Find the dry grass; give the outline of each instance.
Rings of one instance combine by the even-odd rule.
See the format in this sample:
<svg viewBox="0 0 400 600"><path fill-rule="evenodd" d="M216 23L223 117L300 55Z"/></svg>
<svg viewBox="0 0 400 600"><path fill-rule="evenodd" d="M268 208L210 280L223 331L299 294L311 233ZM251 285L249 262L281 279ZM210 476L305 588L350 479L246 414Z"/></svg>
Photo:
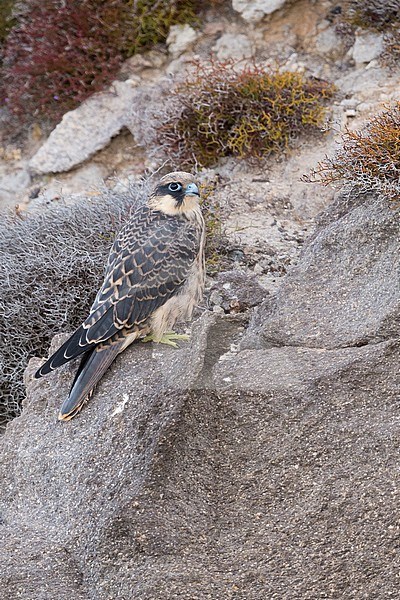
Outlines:
<svg viewBox="0 0 400 600"><path fill-rule="evenodd" d="M374 117L362 130L354 131L346 130L342 137L343 141L342 145L333 157L326 157L324 161L320 162L310 177L311 181L317 181L326 185L338 182L350 191L355 191L361 194L372 192L377 194L381 197L397 201L400 201L400 101L395 106Z"/></svg>

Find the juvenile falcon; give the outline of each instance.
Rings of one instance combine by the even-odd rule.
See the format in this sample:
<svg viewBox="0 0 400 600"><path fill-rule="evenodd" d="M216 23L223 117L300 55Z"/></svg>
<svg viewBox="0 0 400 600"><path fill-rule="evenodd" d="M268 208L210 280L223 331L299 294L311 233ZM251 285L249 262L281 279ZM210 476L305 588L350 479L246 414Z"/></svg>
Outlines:
<svg viewBox="0 0 400 600"><path fill-rule="evenodd" d="M138 338L169 342L179 336L168 334L176 322L189 319L195 306L202 297L205 273L204 264L204 250L205 236L204 223L199 204L199 189L191 174L184 172L172 172L162 178L154 188L146 205L139 207L118 235L111 249L106 268L105 278L86 320L58 350L47 360L35 374L35 378L39 378L74 358L83 355L68 397L62 405L59 416L59 420L69 420L75 416L87 398L91 396L95 386L119 353Z"/></svg>

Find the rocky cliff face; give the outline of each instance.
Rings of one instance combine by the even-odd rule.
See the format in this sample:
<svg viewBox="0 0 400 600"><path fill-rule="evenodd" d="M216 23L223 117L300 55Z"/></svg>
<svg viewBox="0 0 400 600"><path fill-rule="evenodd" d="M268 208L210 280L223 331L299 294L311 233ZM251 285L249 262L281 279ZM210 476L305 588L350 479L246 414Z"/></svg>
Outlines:
<svg viewBox="0 0 400 600"><path fill-rule="evenodd" d="M40 359L32 359L26 372L27 396L21 416L13 420L0 440L0 600L229 600L398 598L400 477L399 472L399 252L400 224L398 208L374 196L341 196L330 189L300 181L335 145L335 132L315 140L301 140L291 153L256 165L228 159L200 174L204 181L217 182L214 197L223 225L228 257L224 271L208 283L207 306L191 327L191 341L176 350L159 345L137 344L118 358L79 417L64 425L55 419L73 377L73 368L67 367L40 381L31 379ZM159 102L158 85L170 74L182 73L194 58L250 60L334 81L339 90L331 108L334 126L355 128L398 96L399 72L385 70L379 62L384 34L357 29L350 41L335 28L336 1L233 0L195 31L190 26L172 28L167 47L128 59L114 85L65 116L46 141L36 128L26 149L0 147L0 205L42 211L62 194L96 194L102 179L118 194L147 169L160 166L136 141L144 137L142 117L149 103Z"/></svg>
<svg viewBox="0 0 400 600"><path fill-rule="evenodd" d="M398 506L400 501L398 391L399 330L398 315L398 214L371 198L337 203L322 217L313 238L306 243L299 261L277 293L258 309L247 328L244 318L205 313L193 325L191 342L177 350L149 344L131 347L118 359L79 418L67 424L55 422L58 408L73 374L67 369L40 382L31 379L39 360L33 358L26 374L28 395L22 416L11 422L1 441L0 532L2 560L0 598L41 599L152 600L164 598L198 599L329 598L389 598L398 595Z"/></svg>

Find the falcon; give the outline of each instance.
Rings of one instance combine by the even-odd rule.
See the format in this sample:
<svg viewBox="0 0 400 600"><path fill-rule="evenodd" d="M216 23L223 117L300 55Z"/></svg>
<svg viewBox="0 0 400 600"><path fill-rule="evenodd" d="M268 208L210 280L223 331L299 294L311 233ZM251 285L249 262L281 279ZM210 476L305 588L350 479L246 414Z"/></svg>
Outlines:
<svg viewBox="0 0 400 600"><path fill-rule="evenodd" d="M111 249L106 267L104 281L85 321L71 336L35 373L36 380L76 357L82 357L69 394L61 407L59 420L70 420L78 413L87 399L92 395L94 388L116 357L135 340L162 342L176 346L176 339L188 339L171 331L176 322L188 320L203 294L205 275L204 256L205 234L204 222L199 203L199 188L191 174L184 172L173 172L164 176L154 188L146 204L136 209L132 217L119 233Z"/></svg>

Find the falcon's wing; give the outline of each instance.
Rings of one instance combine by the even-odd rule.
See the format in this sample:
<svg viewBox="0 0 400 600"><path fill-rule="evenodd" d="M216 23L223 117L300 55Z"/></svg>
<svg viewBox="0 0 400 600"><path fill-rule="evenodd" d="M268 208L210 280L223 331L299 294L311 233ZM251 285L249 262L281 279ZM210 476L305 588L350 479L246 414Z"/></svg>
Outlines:
<svg viewBox="0 0 400 600"><path fill-rule="evenodd" d="M176 293L185 282L200 248L200 232L188 221L153 210L144 205L135 212L130 222L123 228L115 241L111 250L104 281L93 304L89 315L83 324L39 370L35 376L39 377L110 338L122 329L129 329L144 322L152 313Z"/></svg>
<svg viewBox="0 0 400 600"><path fill-rule="evenodd" d="M89 343L99 343L109 338L120 329L132 327L143 322L159 307L175 294L184 283L199 251L200 240L198 231L187 221L142 207L133 217L133 221L122 230L113 247L103 284L97 295L89 316L82 326L86 331L86 338Z"/></svg>

